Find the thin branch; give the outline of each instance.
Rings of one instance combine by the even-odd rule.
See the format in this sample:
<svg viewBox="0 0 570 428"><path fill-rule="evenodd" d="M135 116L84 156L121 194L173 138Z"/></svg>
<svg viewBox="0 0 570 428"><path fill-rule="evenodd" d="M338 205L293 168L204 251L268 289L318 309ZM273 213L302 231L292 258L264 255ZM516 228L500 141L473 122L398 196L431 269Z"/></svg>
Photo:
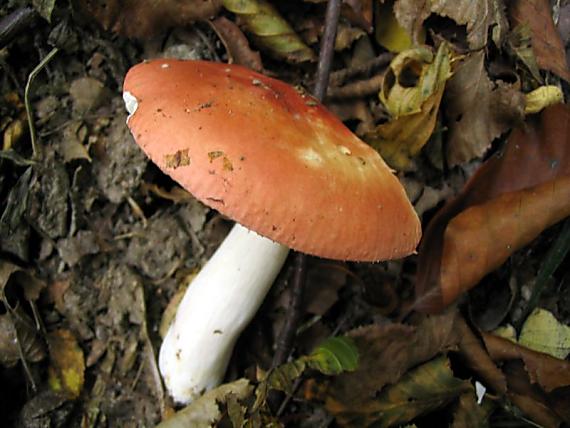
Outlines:
<svg viewBox="0 0 570 428"><path fill-rule="evenodd" d="M298 324L301 318L303 292L304 288L306 273L306 256L300 253L296 253L294 263L294 271L291 300L287 311L285 324L278 338L276 346L276 351L271 365L275 367L286 362L290 353ZM328 86L329 79L340 12L341 0L329 0L327 7L325 18L325 27L320 49L316 81L313 95L321 101L323 100Z"/></svg>
<svg viewBox="0 0 570 428"><path fill-rule="evenodd" d="M317 73L316 84L313 93L314 96L321 101L324 99L328 85L333 56L341 4L341 0L329 0L327 6L325 18L325 24L324 33L321 42Z"/></svg>

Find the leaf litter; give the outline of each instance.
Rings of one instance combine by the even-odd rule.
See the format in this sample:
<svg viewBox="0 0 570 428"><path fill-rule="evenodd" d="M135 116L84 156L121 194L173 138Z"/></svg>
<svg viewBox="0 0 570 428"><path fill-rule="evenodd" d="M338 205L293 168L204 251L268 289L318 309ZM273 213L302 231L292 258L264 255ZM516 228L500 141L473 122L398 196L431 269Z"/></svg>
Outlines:
<svg viewBox="0 0 570 428"><path fill-rule="evenodd" d="M3 98L0 102L0 130L4 139L0 154L0 278L2 282L0 361L3 365L2 424L25 426L112 426L184 423L183 413L198 426L300 426L428 426L443 413L453 427L488 426L499 420L557 426L568 422L567 335L570 313L564 266L568 243L563 227L553 225L568 216L568 109L561 102L568 95L564 6L553 17L547 1L446 1L401 0L381 2L345 0L341 13L328 102L360 136L369 138L397 171L427 228L419 256L377 265L339 264L313 259L291 359L282 366L270 369L272 348L284 322L290 290L285 268L261 313L239 341L225 384L176 414L163 388L156 363L158 328L166 307L174 307L178 287L204 263L230 228L228 221L200 204L147 161L128 134L119 93L126 69L143 58L163 54L239 63L311 89L322 34L326 2L206 1L91 2L76 0L69 6L53 1L33 1L38 14L32 31L7 42L0 31ZM497 337L487 330L513 323L519 344ZM27 131L28 115L38 131L33 153ZM499 309L490 290L509 290ZM22 102L23 87L37 63L33 84ZM18 1L0 7L2 18L19 8ZM472 309L489 310L486 324ZM418 60L417 52L431 52L428 60ZM444 313L426 316L417 311L438 312L451 305ZM33 157L38 145L42 151L41 163ZM273 390L285 391L276 404ZM401 54L388 66L393 57L384 47Z"/></svg>

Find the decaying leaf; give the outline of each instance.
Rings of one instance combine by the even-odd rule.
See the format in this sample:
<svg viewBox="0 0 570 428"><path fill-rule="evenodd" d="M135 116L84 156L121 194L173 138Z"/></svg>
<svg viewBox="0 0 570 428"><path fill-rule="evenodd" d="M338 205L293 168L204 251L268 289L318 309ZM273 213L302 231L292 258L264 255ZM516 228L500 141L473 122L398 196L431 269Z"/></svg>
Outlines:
<svg viewBox="0 0 570 428"><path fill-rule="evenodd" d="M223 44L225 45L229 60L228 62L243 65L255 71L259 72L263 72L263 66L259 52L251 50L247 39L239 27L232 21L224 17L220 17L209 22L215 30Z"/></svg>
<svg viewBox="0 0 570 428"><path fill-rule="evenodd" d="M148 159L135 143L133 137L125 126L126 116L121 110L111 121L107 135L98 149L101 155L93 165L93 169L100 191L112 202L118 204L124 201L131 195L140 184L142 176L148 163ZM129 165L128 169L124 165Z"/></svg>
<svg viewBox="0 0 570 428"><path fill-rule="evenodd" d="M531 29L525 24L514 27L508 35L507 40L507 47L526 67L533 77L538 82L542 82L537 61L531 44L532 36Z"/></svg>
<svg viewBox="0 0 570 428"><path fill-rule="evenodd" d="M289 24L269 2L265 0L223 0L223 6L231 12L236 14L243 23L245 27L253 36L257 43L277 57L292 62L298 62L311 61L315 60L315 56L312 50L306 45Z"/></svg>
<svg viewBox="0 0 570 428"><path fill-rule="evenodd" d="M570 72L567 67L565 50L562 41L553 21L550 3L548 0L518 0L509 2L509 12L513 25L527 24L532 34L532 48L539 66L556 74L567 81L570 81Z"/></svg>
<svg viewBox="0 0 570 428"><path fill-rule="evenodd" d="M365 136L365 141L378 150L386 162L393 167L400 170L408 169L412 159L427 142L433 131L435 126L440 103L447 79L451 76L451 54L447 45L443 42L434 56L429 48L421 47L403 52L395 57L385 75L380 96L381 100L392 117L391 121L380 125L372 132Z"/></svg>
<svg viewBox="0 0 570 428"><path fill-rule="evenodd" d="M75 5L88 14L93 16L106 30L111 30L129 37L148 37L162 33L178 25L185 25L198 20L204 20L216 15L221 7L222 0L128 0L124 1L110 0L74 0Z"/></svg>
<svg viewBox="0 0 570 428"><path fill-rule="evenodd" d="M570 197L564 196L570 181L570 109L563 105L555 105L544 110L539 118L529 117L525 127L513 131L504 152L488 160L469 181L460 195L449 203L434 217L426 230L420 252L416 289L417 295L417 308L428 311L438 311L465 290L471 287L491 269L495 268L513 252L516 246L524 246L546 227L567 215L570 203ZM451 220L462 212L466 213L455 221L452 232L445 232ZM462 253L452 253L453 246ZM498 234L493 234L497 227L501 228ZM559 212L544 212L552 208ZM448 236L455 242L447 243Z"/></svg>
<svg viewBox="0 0 570 428"><path fill-rule="evenodd" d="M85 366L83 352L79 346L75 337L69 330L60 329L53 332L48 335L49 352L50 356L49 377L49 384L52 390L66 394L72 399L77 398L83 389Z"/></svg>
<svg viewBox="0 0 570 428"><path fill-rule="evenodd" d="M512 86L503 83L497 86L490 81L484 66L484 52L477 52L470 55L461 63L448 83L445 95L446 108L445 112L448 120L449 132L447 158L449 165L453 166L483 155L490 146L492 141L524 117L525 98L523 94L519 92Z"/></svg>
<svg viewBox="0 0 570 428"><path fill-rule="evenodd" d="M33 168L29 167L19 178L6 197L6 203L0 218L0 248L4 251L12 254L25 261L28 261L29 251L29 245L30 227L25 218L27 212L31 185L35 182L35 177L33 173Z"/></svg>
<svg viewBox="0 0 570 428"><path fill-rule="evenodd" d="M461 394L472 389L471 385L468 381L455 378L451 370L449 361L444 357L439 357L412 370L404 375L396 384L386 387L376 399L364 399L354 407L346 407L346 403L327 400L326 404L327 410L334 415L341 426L378 427L389 427L407 422L424 413L443 406Z"/></svg>
<svg viewBox="0 0 570 428"><path fill-rule="evenodd" d="M29 204L27 215L28 221L38 230L45 235L53 239L65 236L68 228L67 219L69 208L68 200L69 196L69 177L64 165L61 161L53 159L44 161L45 166L35 172L37 179L31 187L30 191Z"/></svg>
<svg viewBox="0 0 570 428"><path fill-rule="evenodd" d="M458 318L456 324L456 333L459 337L459 351L468 367L475 372L487 388L491 389L495 393L501 395L507 391L507 386L505 376L490 357L482 342L475 334L467 324L463 318Z"/></svg>
<svg viewBox="0 0 570 428"><path fill-rule="evenodd" d="M395 15L401 26L407 30L414 40L418 40L418 35L422 30L423 21L432 13L450 18L460 25L466 25L467 31L467 39L471 49L481 49L487 45L489 31L492 27L492 38L496 45L500 46L508 25L505 15L503 0L480 0L476 1L468 0L397 0L394 7Z"/></svg>
<svg viewBox="0 0 570 428"><path fill-rule="evenodd" d="M16 294L6 289L9 282L13 283L23 291L24 297L30 305L34 305L40 294L41 290L45 288L45 284L18 266L4 260L0 260L0 309L3 313L0 317L0 364L11 366L23 359L24 364L28 362L37 362L45 358L45 345L36 322L24 311L24 307L21 303L10 305L7 295Z"/></svg>
<svg viewBox="0 0 570 428"><path fill-rule="evenodd" d="M532 383L537 383L545 392L550 392L556 389L570 386L570 362L565 360L561 360L546 354L532 350L503 338L489 333L482 333L482 337L489 354L494 361L522 360Z"/></svg>
<svg viewBox="0 0 570 428"><path fill-rule="evenodd" d="M242 378L230 383L221 385L214 389L206 393L168 419L159 424L156 428L183 428L187 427L204 428L209 428L215 425L218 420L223 416L220 407L220 403L226 403L229 397L234 397L238 399L243 399L247 397L251 394L253 387L248 380Z"/></svg>
<svg viewBox="0 0 570 428"><path fill-rule="evenodd" d="M520 344L536 351L548 354L559 359L566 359L570 352L570 327L559 322L552 313L540 308L536 308L528 317L523 325L519 339Z"/></svg>
<svg viewBox="0 0 570 428"><path fill-rule="evenodd" d="M362 327L352 331L348 334L354 341L359 351L360 356L358 369L351 373L341 374L333 379L329 393L331 401L341 403L347 407L357 406L364 400L369 399L387 384L395 383L408 369L432 358L441 352L453 347L459 342L455 332L455 313L451 312L438 316L426 318L416 327L401 324L373 325Z"/></svg>
<svg viewBox="0 0 570 428"><path fill-rule="evenodd" d="M42 360L45 356L45 345L35 326L33 320L23 311L21 305L11 312L0 315L0 364L7 367L11 367L23 358L28 362L37 362Z"/></svg>
<svg viewBox="0 0 570 428"><path fill-rule="evenodd" d="M451 428L489 428L489 423L488 419L493 408L487 400L484 401L484 405L477 404L477 398L472 390L464 393L460 396L458 405L455 411Z"/></svg>
<svg viewBox="0 0 570 428"><path fill-rule="evenodd" d="M542 427L547 428L557 428L561 426L562 422L561 416L564 417L564 409L559 415L557 411L560 407L560 403L558 403L555 394L550 394L546 393L536 386L532 384L523 364L519 361L511 361L504 364L503 369L507 377L509 389L507 395L508 399L530 419ZM563 407L568 408L568 394L566 394L567 398ZM570 423L570 418L565 420Z"/></svg>

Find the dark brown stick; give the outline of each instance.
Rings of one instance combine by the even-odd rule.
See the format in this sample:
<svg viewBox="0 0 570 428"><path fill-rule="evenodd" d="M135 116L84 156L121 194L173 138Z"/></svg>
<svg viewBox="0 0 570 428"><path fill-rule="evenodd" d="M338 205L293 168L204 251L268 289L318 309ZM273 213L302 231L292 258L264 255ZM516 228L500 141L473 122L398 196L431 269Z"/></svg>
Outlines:
<svg viewBox="0 0 570 428"><path fill-rule="evenodd" d="M393 53L383 53L365 63L355 66L350 67L333 72L330 75L330 86L339 86L344 84L347 80L356 76L360 76L369 77L374 70L387 66L393 58Z"/></svg>
<svg viewBox="0 0 570 428"><path fill-rule="evenodd" d="M325 18L325 26L323 36L321 41L319 59L317 70L316 84L313 93L314 96L321 101L324 99L328 85L333 56L341 4L341 0L329 0L327 6Z"/></svg>
<svg viewBox="0 0 570 428"><path fill-rule="evenodd" d="M273 359L272 364L274 368L286 362L291 351L296 330L302 315L302 305L304 290L304 286L306 274L306 256L302 253L295 253L294 258L294 268L292 285L290 303L287 309L285 323L277 340L275 353Z"/></svg>
<svg viewBox="0 0 570 428"><path fill-rule="evenodd" d="M38 15L34 9L30 7L24 7L14 11L0 20L0 49L5 46L22 31L26 30L33 21Z"/></svg>
<svg viewBox="0 0 570 428"><path fill-rule="evenodd" d="M287 311L285 324L277 340L276 349L272 363L273 368L287 361L291 350L297 327L302 315L302 307L303 293L306 274L306 255L299 253L295 253L294 269L291 300ZM329 79L340 10L341 0L329 0L325 18L325 27L321 43L314 96L322 102L325 95Z"/></svg>

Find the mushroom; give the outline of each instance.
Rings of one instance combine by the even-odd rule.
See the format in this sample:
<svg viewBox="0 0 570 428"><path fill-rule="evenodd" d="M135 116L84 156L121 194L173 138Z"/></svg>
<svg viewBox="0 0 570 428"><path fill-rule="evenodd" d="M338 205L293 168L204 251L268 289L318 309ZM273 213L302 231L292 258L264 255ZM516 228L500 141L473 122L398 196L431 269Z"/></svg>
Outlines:
<svg viewBox="0 0 570 428"><path fill-rule="evenodd" d="M280 81L262 75L240 66L198 61L160 60L146 61L131 68L124 81L124 101L130 114L127 123L136 141L155 164L201 201L237 222L225 240L189 286L160 349L159 366L168 390L176 402L185 403L221 382L237 338L253 317L286 259L289 248L325 258L356 261L376 261L403 257L413 252L421 235L420 223L398 180L377 153L353 134L332 114L309 95Z"/></svg>

